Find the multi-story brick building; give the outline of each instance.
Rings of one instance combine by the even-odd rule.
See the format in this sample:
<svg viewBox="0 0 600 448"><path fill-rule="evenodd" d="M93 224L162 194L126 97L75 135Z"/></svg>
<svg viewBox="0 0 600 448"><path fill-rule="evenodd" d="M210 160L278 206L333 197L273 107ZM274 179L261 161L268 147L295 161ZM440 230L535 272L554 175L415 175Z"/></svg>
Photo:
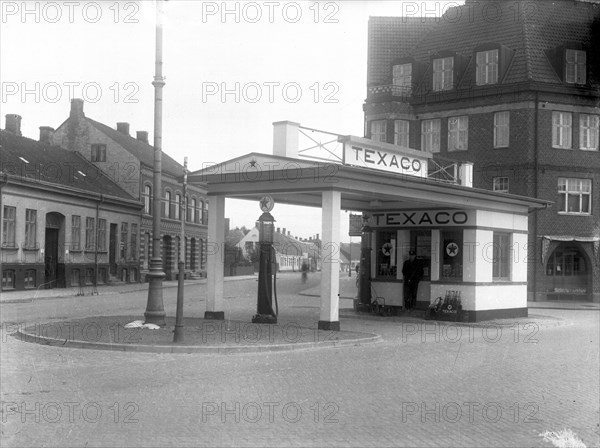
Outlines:
<svg viewBox="0 0 600 448"><path fill-rule="evenodd" d="M40 127L40 142L22 136L20 129L21 116L8 114L5 130L0 131L0 219L2 226L0 237L1 291L92 285L107 283L110 272L121 281L139 282L140 266L137 254L142 204L104 174L79 154L50 144L50 128ZM119 228L128 228L127 235L117 232ZM126 253L119 249L120 245L128 247Z"/></svg>
<svg viewBox="0 0 600 448"><path fill-rule="evenodd" d="M600 301L600 163L599 138L600 92L600 3L585 1L513 1L479 2L467 0L464 5L448 9L443 17L435 19L371 17L369 25L368 93L364 108L366 137L434 153L434 158L443 162L456 160L474 162L473 186L553 201L553 207L532 214L529 221L529 241L526 260L523 248L513 247L513 255L528 263L528 291L531 300L560 299Z"/></svg>
<svg viewBox="0 0 600 448"><path fill-rule="evenodd" d="M152 214L154 147L148 143L148 132L138 131L135 138L130 136L129 123L119 122L116 129L110 127L85 116L83 109L84 103L82 99L72 99L69 118L52 133L54 143L72 151L76 151L97 167L132 196L144 204L141 216L140 243L137 256L140 261L143 275L148 270L152 249ZM163 267L167 280L174 279L178 271L181 225L181 218L185 219L186 273L201 273L204 269L208 219L208 204L206 198L206 191L194 185L187 185L185 216L181 216L180 207L183 185L183 166L171 158L167 153L162 152L162 166L161 195L163 199L161 209L161 244ZM128 232L127 228L120 228L119 232Z"/></svg>

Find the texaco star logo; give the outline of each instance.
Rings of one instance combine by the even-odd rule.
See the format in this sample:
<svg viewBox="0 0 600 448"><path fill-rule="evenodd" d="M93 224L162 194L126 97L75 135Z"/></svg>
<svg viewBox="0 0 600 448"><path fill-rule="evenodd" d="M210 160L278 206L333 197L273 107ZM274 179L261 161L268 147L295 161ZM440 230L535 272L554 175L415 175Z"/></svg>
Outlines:
<svg viewBox="0 0 600 448"><path fill-rule="evenodd" d="M393 246L392 245L391 243L384 243L381 250L384 255L385 256L390 256L392 251Z"/></svg>
<svg viewBox="0 0 600 448"><path fill-rule="evenodd" d="M459 254L459 246L454 242L450 242L446 247L446 252L448 256L453 257Z"/></svg>
<svg viewBox="0 0 600 448"><path fill-rule="evenodd" d="M263 212L270 212L274 207L274 201L272 197L270 196L265 196L261 198L260 203L260 207Z"/></svg>

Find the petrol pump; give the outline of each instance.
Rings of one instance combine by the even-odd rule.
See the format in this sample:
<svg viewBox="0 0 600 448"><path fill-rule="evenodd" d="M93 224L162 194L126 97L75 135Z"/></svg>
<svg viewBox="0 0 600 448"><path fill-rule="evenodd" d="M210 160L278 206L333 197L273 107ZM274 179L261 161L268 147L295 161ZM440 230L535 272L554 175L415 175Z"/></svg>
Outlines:
<svg viewBox="0 0 600 448"><path fill-rule="evenodd" d="M257 314L253 316L252 323L277 323L277 314L273 309L273 292L275 292L275 299L277 302L276 291L274 288L273 275L274 270L273 265L275 261L273 246L274 224L275 220L269 212L274 208L274 200L269 196L264 196L260 202L260 206L263 213L258 219L259 241L260 250L259 257L258 291L257 298Z"/></svg>

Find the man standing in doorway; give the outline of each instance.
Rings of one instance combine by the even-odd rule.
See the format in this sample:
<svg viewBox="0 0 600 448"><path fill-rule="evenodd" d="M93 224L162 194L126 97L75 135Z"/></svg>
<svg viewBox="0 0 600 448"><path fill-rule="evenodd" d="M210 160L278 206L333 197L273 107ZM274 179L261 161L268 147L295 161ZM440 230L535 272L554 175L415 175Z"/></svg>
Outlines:
<svg viewBox="0 0 600 448"><path fill-rule="evenodd" d="M411 310L415 308L418 286L418 284L423 275L423 270L420 262L416 257L416 252L413 250L409 250L409 259L404 262L402 270L404 281L404 297L405 307L407 310Z"/></svg>

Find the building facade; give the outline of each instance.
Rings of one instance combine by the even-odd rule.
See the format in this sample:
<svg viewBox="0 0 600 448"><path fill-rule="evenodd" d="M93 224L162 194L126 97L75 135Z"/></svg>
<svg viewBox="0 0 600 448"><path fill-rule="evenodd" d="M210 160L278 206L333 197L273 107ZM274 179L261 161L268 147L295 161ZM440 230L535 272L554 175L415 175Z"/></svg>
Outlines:
<svg viewBox="0 0 600 448"><path fill-rule="evenodd" d="M466 1L464 5L450 8L442 18L424 20L416 19L371 17L369 27L368 92L364 107L366 136L371 139L431 153L441 165L461 161L473 162L473 187L543 199L554 204L532 214L529 220L527 248L513 247L512 256L521 258L528 268L528 292L530 300L567 300L600 301L600 162L599 139L600 97L600 4L576 1L500 1L488 6L485 2Z"/></svg>
<svg viewBox="0 0 600 448"><path fill-rule="evenodd" d="M40 142L23 137L20 130L21 116L10 114L6 116L6 128L0 132L0 219L3 228L0 236L1 276L1 291L94 285L106 283L111 277L126 282L137 282L140 278L140 265L137 255L141 225L141 203L115 183L79 154L51 145L47 128L40 128ZM124 228L128 229L126 236L118 230ZM126 252L120 247L128 247Z"/></svg>
<svg viewBox="0 0 600 448"><path fill-rule="evenodd" d="M154 147L149 144L147 131L138 131L135 138L130 135L129 123L119 122L115 129L85 116L83 109L84 104L82 99L72 99L70 117L54 131L52 137L53 142L69 150L77 152L105 174L142 204L139 252L135 255L141 264L143 276L147 272L151 256L152 244L153 189ZM202 275L205 269L208 214L208 203L205 190L195 185L188 186L185 199L184 213L180 207L183 197L183 167L164 152L162 154L161 207L161 244L163 267L167 280L175 279L177 275L181 233L181 219L185 219L185 274L193 276Z"/></svg>

